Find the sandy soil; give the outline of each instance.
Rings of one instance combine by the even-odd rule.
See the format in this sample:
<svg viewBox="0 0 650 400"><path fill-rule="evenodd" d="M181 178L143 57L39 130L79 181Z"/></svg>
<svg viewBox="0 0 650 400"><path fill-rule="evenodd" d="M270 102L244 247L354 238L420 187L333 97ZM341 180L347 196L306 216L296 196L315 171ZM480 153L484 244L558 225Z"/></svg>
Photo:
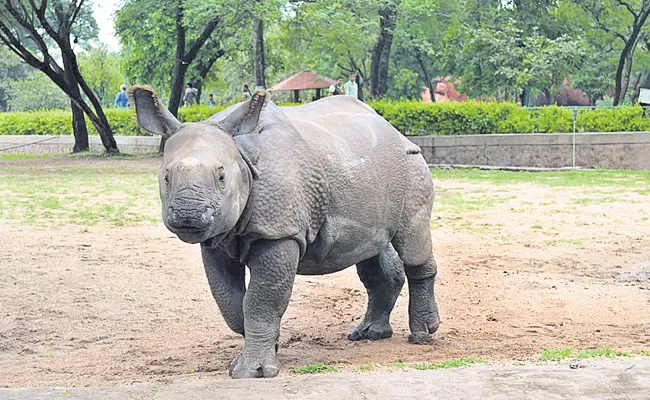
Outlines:
<svg viewBox="0 0 650 400"><path fill-rule="evenodd" d="M443 323L432 346L408 345L407 290L405 286L392 317L394 337L380 342L348 342L346 331L357 324L365 309L366 295L354 268L329 276L297 278L290 306L283 320L279 358L286 376L290 367L322 361L350 370L363 363L388 364L399 361L435 361L470 355L503 362L535 360L541 348L571 347L577 349L607 346L627 350L650 349L650 281L643 279L650 263L649 195L631 194L624 199L577 207L569 199L583 197L580 188L552 188L529 184L499 185L445 181L437 184L441 197L455 195L503 199L494 204L460 213L443 202L436 206L432 232L439 269L437 292ZM161 225L120 228L99 225L87 228L73 225L47 229L0 222L0 386L105 385L137 382L165 382L206 377L226 378L227 364L242 345L242 339L228 330L210 294L197 247L182 243ZM97 166L123 168L125 162L154 174L160 161L153 159L131 161L96 160ZM52 159L12 161L21 168L52 168ZM72 166L86 162L69 159L55 162ZM553 208L537 206L541 201L554 204Z"/></svg>

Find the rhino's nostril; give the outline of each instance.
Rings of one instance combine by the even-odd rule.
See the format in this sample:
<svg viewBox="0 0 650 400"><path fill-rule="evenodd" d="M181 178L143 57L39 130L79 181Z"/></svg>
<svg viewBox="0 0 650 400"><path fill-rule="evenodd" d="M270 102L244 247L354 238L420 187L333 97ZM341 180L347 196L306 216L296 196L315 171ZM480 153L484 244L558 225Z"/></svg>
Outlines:
<svg viewBox="0 0 650 400"><path fill-rule="evenodd" d="M173 223L177 221L177 216L173 208L174 207L169 206L168 209L168 216L169 220Z"/></svg>

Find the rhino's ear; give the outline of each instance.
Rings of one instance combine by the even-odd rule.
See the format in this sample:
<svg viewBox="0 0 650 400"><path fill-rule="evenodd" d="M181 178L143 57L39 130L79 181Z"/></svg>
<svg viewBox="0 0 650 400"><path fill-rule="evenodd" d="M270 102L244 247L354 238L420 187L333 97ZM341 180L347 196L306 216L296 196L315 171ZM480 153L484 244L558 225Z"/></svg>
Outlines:
<svg viewBox="0 0 650 400"><path fill-rule="evenodd" d="M234 136L250 133L259 133L263 128L263 114L269 100L268 95L265 91L261 90L255 93L250 100L246 101L234 110L226 117L218 123L223 130Z"/></svg>
<svg viewBox="0 0 650 400"><path fill-rule="evenodd" d="M138 124L144 129L151 133L160 135L167 138L171 136L178 128L181 124L168 109L161 104L155 92L151 87L138 85L130 88L128 92L130 106L135 108Z"/></svg>

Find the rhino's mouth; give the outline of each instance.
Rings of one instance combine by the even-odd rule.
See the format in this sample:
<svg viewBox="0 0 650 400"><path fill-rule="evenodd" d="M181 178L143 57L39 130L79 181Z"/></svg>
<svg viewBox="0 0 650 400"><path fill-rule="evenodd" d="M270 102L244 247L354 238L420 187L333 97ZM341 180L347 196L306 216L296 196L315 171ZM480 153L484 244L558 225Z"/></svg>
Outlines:
<svg viewBox="0 0 650 400"><path fill-rule="evenodd" d="M174 232L181 240L187 243L194 244L202 242L210 238L210 229L206 229L202 230L187 228L181 229L175 229Z"/></svg>

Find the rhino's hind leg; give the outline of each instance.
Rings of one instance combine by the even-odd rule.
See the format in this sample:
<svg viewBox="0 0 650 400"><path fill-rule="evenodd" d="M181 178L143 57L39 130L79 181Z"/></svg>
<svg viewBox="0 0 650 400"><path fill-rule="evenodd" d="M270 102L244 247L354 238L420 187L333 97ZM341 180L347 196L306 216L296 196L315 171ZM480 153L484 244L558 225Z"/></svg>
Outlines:
<svg viewBox="0 0 650 400"><path fill-rule="evenodd" d="M438 329L440 322L438 308L435 299L434 288L434 284L437 268L433 254L424 264L414 266L405 265L406 274L408 279L409 295L409 326L411 333L408 339L410 343L419 344L431 343L431 335Z"/></svg>
<svg viewBox="0 0 650 400"><path fill-rule="evenodd" d="M398 231L392 239L392 243L404 264L409 290L409 325L411 332L409 342L419 344L431 342L431 334L438 329L440 321L434 291L434 283L437 272L437 266L433 255L430 228L431 213L435 194L429 170L421 155L411 155L407 156L409 175L409 190L406 196L402 218Z"/></svg>
<svg viewBox="0 0 650 400"><path fill-rule="evenodd" d="M404 271L402 262L392 245L388 244L380 254L357 264L357 272L368 293L368 303L367 310L362 322L348 333L348 339L354 341L367 339L372 340L377 340L391 337L393 333L389 319L393 308L405 281Z"/></svg>

